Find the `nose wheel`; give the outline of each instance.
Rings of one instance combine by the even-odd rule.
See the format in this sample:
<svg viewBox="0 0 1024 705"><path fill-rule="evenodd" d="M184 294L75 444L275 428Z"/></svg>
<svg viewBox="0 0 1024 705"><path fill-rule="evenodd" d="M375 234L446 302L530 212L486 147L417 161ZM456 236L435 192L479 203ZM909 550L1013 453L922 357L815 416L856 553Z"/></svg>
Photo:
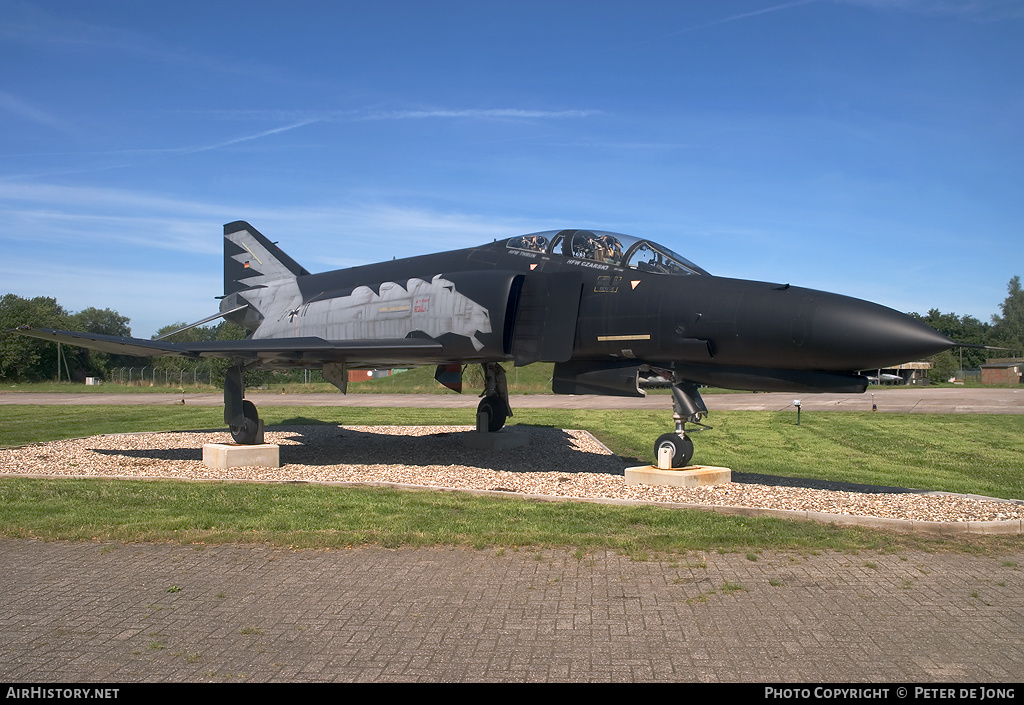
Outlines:
<svg viewBox="0 0 1024 705"><path fill-rule="evenodd" d="M686 467L690 462L694 453L694 445L692 440L684 434L672 433L668 433L660 435L655 443L655 455L660 461L662 449L667 448L671 454L671 467L676 468Z"/></svg>

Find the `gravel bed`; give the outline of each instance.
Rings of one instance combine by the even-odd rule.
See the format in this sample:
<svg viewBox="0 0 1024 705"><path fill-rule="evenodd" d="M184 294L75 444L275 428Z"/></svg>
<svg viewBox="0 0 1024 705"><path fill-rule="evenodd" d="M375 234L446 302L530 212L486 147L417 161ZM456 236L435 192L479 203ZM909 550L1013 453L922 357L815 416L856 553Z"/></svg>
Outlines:
<svg viewBox="0 0 1024 705"><path fill-rule="evenodd" d="M657 486L626 486L623 461L585 431L529 427L529 446L500 451L477 450L464 446L461 435L476 432L468 426L388 427L318 425L267 430L265 442L280 444L281 468L210 469L202 463L202 444L230 442L226 432L186 432L107 435L0 450L0 474L82 477L110 476L176 479L382 483L507 492L560 497L619 499L717 506L752 507L937 522L1024 520L1024 504L951 495L904 492L841 491L828 488L830 484L735 474L732 484L688 489Z"/></svg>

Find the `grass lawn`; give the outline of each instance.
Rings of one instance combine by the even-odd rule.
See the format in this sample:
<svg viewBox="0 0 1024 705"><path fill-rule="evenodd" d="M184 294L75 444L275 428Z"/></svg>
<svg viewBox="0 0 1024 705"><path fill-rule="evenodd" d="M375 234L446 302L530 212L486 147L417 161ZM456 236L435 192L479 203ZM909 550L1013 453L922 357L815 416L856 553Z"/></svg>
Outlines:
<svg viewBox="0 0 1024 705"><path fill-rule="evenodd" d="M90 480L36 480L0 478L0 535L125 541L170 540L187 542L252 541L284 545L329 547L366 543L393 545L448 544L478 546L551 545L619 549L634 554L716 549L769 548L796 549L885 549L907 544L964 547L1024 546L1020 538L947 542L764 518L724 517L705 512L470 497L458 494L310 486ZM697 463L726 466L738 471L973 493L1008 498L1024 498L1024 445L1018 416L881 414L846 412L807 413L798 427L791 413L719 411L708 417L713 430L696 435ZM222 409L181 406L0 406L0 447L115 432L222 428ZM640 462L653 461L653 439L671 424L664 412L517 410L513 423L589 430L620 456ZM263 407L266 424L472 424L472 410L323 407Z"/></svg>

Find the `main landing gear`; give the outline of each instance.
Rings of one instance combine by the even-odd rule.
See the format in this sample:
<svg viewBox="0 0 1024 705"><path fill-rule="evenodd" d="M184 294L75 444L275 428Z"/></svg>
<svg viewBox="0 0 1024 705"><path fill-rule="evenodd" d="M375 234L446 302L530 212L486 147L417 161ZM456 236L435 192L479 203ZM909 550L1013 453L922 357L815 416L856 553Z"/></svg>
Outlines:
<svg viewBox="0 0 1024 705"><path fill-rule="evenodd" d="M496 432L503 427L507 418L513 415L509 404L505 372L499 363L481 363L484 385L484 389L477 410L477 430L481 432ZM462 393L462 365L458 363L437 365L434 379L444 386L458 393Z"/></svg>
<svg viewBox="0 0 1024 705"><path fill-rule="evenodd" d="M477 408L477 426L479 431L496 432L503 427L507 418L513 415L509 404L505 372L499 363L482 363L484 378L484 386L483 397Z"/></svg>
<svg viewBox="0 0 1024 705"><path fill-rule="evenodd" d="M233 441L240 445L253 445L261 442L262 434L262 425L255 405L250 401L244 399L244 378L245 364L240 364L229 367L225 374L224 401L224 420L229 427Z"/></svg>
<svg viewBox="0 0 1024 705"><path fill-rule="evenodd" d="M680 468L689 465L694 453L693 441L687 434L686 423L693 423L701 428L689 429L690 434L710 428L698 422L707 414L707 409L700 395L696 384L688 382L675 382L672 387L673 405L673 417L675 424L675 432L663 434L656 440L654 448L656 458L660 458L660 451L666 447L671 453L671 467Z"/></svg>

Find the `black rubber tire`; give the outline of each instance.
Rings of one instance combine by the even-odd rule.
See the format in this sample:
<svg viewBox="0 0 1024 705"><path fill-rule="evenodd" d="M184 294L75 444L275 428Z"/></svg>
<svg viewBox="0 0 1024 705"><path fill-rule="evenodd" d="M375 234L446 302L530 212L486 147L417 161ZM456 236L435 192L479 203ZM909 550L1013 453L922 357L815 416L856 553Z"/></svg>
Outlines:
<svg viewBox="0 0 1024 705"><path fill-rule="evenodd" d="M489 396L483 398L478 406L477 413L483 413L487 414L487 432L495 432L501 429L504 425L507 417L506 410L506 406L499 396Z"/></svg>
<svg viewBox="0 0 1024 705"><path fill-rule="evenodd" d="M245 426L231 426L230 430L233 441L240 445L252 445L256 443L258 432L258 413L256 407L251 401L243 400L242 406L245 419Z"/></svg>
<svg viewBox="0 0 1024 705"><path fill-rule="evenodd" d="M667 433L660 436L656 441L654 447L656 463L660 448L668 444L672 449L672 467L677 468L686 467L690 462L694 453L694 448L692 440L686 436L681 436L675 433Z"/></svg>

